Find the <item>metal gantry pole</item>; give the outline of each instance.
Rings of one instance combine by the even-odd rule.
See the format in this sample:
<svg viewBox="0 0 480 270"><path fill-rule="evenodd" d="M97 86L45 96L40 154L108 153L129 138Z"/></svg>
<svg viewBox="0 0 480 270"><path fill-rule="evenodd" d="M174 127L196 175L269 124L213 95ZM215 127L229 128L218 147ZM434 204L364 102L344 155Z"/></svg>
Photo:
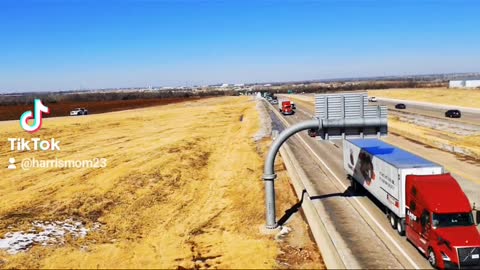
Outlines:
<svg viewBox="0 0 480 270"><path fill-rule="evenodd" d="M279 134L272 144L269 151L265 162L263 179L265 184L266 200L266 227L269 229L275 229L278 225L276 221L276 214L274 181L276 177L274 170L274 165L276 156L282 144L289 138L295 134L301 131L311 129L317 129L321 128L321 120L317 119L312 120L304 121L291 126Z"/></svg>
<svg viewBox="0 0 480 270"><path fill-rule="evenodd" d="M314 119L295 124L281 132L272 144L267 156L265 163L263 179L265 183L266 209L266 227L269 229L273 229L277 227L275 211L275 198L274 181L276 177L274 170L274 164L276 156L281 146L288 138L301 131L311 129L319 130L324 135L325 139L329 139L328 132L329 129L338 129L342 135L341 137L345 137L345 129L349 128L353 128L364 137L364 128L372 128L374 135L379 136L380 132L381 131L386 133L387 118L378 116L375 118L361 118L347 119L343 118L337 119Z"/></svg>
<svg viewBox="0 0 480 270"><path fill-rule="evenodd" d="M291 126L283 131L279 135L274 141L268 153L265 163L263 179L265 183L266 209L266 227L272 229L277 227L275 212L275 198L274 181L276 177L274 170L274 164L276 156L282 144L289 138L296 133L304 130L313 129L317 130L317 138L324 140L354 138L366 138L386 136L388 132L387 124L387 110L386 106L368 106L366 93L360 94L337 94L315 95L315 111L316 115L314 119L302 122Z"/></svg>

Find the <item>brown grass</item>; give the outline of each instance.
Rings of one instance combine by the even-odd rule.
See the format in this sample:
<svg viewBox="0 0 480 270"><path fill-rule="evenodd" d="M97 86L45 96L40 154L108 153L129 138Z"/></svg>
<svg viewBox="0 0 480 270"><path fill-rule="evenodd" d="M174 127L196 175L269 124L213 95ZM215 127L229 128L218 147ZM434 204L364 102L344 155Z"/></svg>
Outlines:
<svg viewBox="0 0 480 270"><path fill-rule="evenodd" d="M46 247L35 246L29 251L12 256L0 251L0 267L9 268L210 268L276 268L281 247L271 237L259 234L259 228L264 222L264 201L262 176L263 158L267 142L258 147L251 138L259 130L259 119L253 102L247 98L226 97L84 117L46 119L43 128L34 137L48 138L53 137L61 141L61 152L11 153L5 145L0 149L0 160L7 161L12 155L18 160L34 156L38 159L90 159L95 157L108 159L108 167L104 169L38 169L9 171L2 169L0 181L0 236L9 231L26 230L34 220L53 221L71 218L82 221L89 227L95 222L103 224L101 231L91 233L85 239L68 239L66 245ZM279 197L279 215L297 201L284 176L277 186L284 191ZM8 137L33 137L18 127L17 122L0 125L1 141L6 142Z"/></svg>
<svg viewBox="0 0 480 270"><path fill-rule="evenodd" d="M480 159L480 136L476 135L470 136L463 136L438 130L403 122L398 119L398 117L390 116L388 123L390 131L402 136L436 148L454 147L464 149L468 151L468 155L476 159Z"/></svg>
<svg viewBox="0 0 480 270"><path fill-rule="evenodd" d="M480 89L460 89L438 88L429 88L425 89L417 88L411 89L397 89L375 90L368 90L369 96L383 97L387 98L409 100L427 102L459 106L465 107L480 108Z"/></svg>

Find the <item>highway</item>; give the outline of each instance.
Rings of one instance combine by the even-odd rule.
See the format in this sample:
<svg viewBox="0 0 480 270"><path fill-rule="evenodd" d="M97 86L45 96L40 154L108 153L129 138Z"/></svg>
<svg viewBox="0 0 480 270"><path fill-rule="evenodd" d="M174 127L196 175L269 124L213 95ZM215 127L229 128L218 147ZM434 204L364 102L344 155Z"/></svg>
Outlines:
<svg viewBox="0 0 480 270"><path fill-rule="evenodd" d="M346 268L367 268L398 269L402 268L411 269L422 269L431 268L428 262L413 245L407 242L405 238L398 235L396 231L392 229L380 206L371 198L364 196L352 195L349 191L349 182L343 169L342 148L341 141L332 142L320 142L308 136L305 131L292 138L287 142L308 178L310 188L307 195L313 200L318 212L326 214L321 217L325 224L330 225L330 234ZM297 103L297 113L291 116L281 116L273 106L269 107L276 112L271 114L275 129L281 129L286 125L290 125L304 120L311 119L311 110Z"/></svg>
<svg viewBox="0 0 480 270"><path fill-rule="evenodd" d="M377 98L378 102L370 104L386 105L390 111L399 111L403 112L407 111L411 113L434 117L443 119L447 119L453 121L467 123L476 125L480 125L480 110L472 110L462 109L461 107L449 106L436 105L426 104L403 100L396 100L381 98ZM459 109L462 114L462 118L445 118L445 112L449 109ZM395 109L395 104L402 103L406 105L406 109Z"/></svg>
<svg viewBox="0 0 480 270"><path fill-rule="evenodd" d="M376 97L377 102L370 102L371 105L386 105L390 111L395 112L406 112L411 113L438 118L450 121L472 124L475 125L480 126L480 109L459 107L457 106L446 105L412 101L407 100L387 99L389 98ZM456 109L460 110L462 114L462 118L445 118L445 112L449 109ZM288 95L294 98L307 102L314 103L314 94L310 94L300 95L296 94L294 95ZM406 105L406 109L395 109L395 105L399 103L403 103Z"/></svg>
<svg viewBox="0 0 480 270"><path fill-rule="evenodd" d="M467 160L454 154L437 149L429 147L403 139L406 139L401 136L388 135L387 141L396 146L416 154L443 166L451 173L458 182L466 194L472 204L480 205L480 180L478 176L480 173L480 167L477 161L471 160ZM312 96L293 95L291 98L301 102L296 102L297 108L297 112L307 116L309 120L314 115L313 108L314 97ZM451 121L455 121L458 119L447 118L443 118L445 122ZM480 121L475 121L477 126L473 125L476 129L480 127ZM290 97L283 95L278 96L288 99ZM380 102L376 103L370 103L370 105L379 105ZM474 112L473 115L478 116ZM422 112L425 113L424 109Z"/></svg>

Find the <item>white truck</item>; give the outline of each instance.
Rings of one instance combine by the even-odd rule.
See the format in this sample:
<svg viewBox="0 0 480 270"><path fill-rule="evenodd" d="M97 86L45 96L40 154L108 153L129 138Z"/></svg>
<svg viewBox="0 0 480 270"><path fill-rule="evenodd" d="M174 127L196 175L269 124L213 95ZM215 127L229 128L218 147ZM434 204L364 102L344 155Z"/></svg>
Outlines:
<svg viewBox="0 0 480 270"><path fill-rule="evenodd" d="M443 167L408 152L392 146L378 139L352 139L343 141L343 153L344 167L351 182L353 190L356 191L362 186L385 206L387 215L393 227L396 227L401 235L404 231L406 210L405 193L406 179L407 175L439 175L443 173Z"/></svg>

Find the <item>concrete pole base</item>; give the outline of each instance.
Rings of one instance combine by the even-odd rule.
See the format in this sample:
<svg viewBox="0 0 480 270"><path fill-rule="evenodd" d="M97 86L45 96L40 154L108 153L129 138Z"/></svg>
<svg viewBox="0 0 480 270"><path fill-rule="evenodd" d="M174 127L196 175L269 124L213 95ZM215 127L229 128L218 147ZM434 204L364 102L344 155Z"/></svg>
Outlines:
<svg viewBox="0 0 480 270"><path fill-rule="evenodd" d="M275 225L275 227L270 226L266 225L260 225L259 228L260 233L264 235L275 235L279 233L281 229L281 227L277 225Z"/></svg>

